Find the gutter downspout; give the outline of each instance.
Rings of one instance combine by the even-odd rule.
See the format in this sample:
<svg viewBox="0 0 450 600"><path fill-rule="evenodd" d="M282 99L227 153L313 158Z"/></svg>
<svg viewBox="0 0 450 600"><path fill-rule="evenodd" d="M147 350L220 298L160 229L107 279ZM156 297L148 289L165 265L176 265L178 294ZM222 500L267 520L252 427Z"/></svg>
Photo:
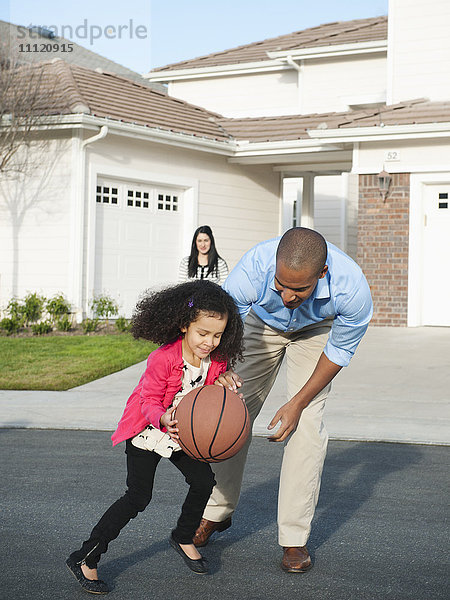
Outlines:
<svg viewBox="0 0 450 600"><path fill-rule="evenodd" d="M74 291L74 298L76 309L76 322L81 322L84 314L87 310L87 306L83 306L83 286L84 280L83 276L84 242L84 233L86 209L85 194L86 196L86 156L85 149L88 145L96 142L106 137L108 133L108 126L101 126L99 133L83 141L79 139L78 144L79 149L76 170L77 170L76 179L78 181L77 190L75 201L75 209L76 221L74 231L74 268L72 276L74 279L73 287Z"/></svg>
<svg viewBox="0 0 450 600"><path fill-rule="evenodd" d="M298 100L298 106L299 112L301 112L302 102L302 94L301 83L303 68L303 60L301 65L294 61L291 55L288 55L285 59L287 63L295 70L296 70L298 74L297 78Z"/></svg>

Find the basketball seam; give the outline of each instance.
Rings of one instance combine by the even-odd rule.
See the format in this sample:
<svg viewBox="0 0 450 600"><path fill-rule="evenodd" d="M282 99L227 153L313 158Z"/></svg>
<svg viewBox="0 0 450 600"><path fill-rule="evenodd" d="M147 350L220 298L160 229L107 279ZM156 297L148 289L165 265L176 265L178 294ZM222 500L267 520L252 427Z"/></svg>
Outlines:
<svg viewBox="0 0 450 600"><path fill-rule="evenodd" d="M194 410L197 399L200 393L204 388L205 390L205 386L201 387L195 396L194 400L192 404L191 413L191 433L192 439L198 454L204 461L208 462L206 457L201 453L197 445L194 432L193 419L194 421Z"/></svg>
<svg viewBox="0 0 450 600"><path fill-rule="evenodd" d="M225 407L226 399L226 390L224 386L223 390L222 409L217 423L215 432L210 444L209 449L209 457L212 459L216 458L212 455L212 449L213 445L218 433L222 419Z"/></svg>
<svg viewBox="0 0 450 600"><path fill-rule="evenodd" d="M245 420L242 428L239 434L239 435L234 442L230 446L214 456L214 459L216 459L216 462L221 462L217 458L229 451L240 439L247 423L248 413L247 409L246 408L244 404L244 412ZM211 446L210 448L210 455L212 459L211 450Z"/></svg>

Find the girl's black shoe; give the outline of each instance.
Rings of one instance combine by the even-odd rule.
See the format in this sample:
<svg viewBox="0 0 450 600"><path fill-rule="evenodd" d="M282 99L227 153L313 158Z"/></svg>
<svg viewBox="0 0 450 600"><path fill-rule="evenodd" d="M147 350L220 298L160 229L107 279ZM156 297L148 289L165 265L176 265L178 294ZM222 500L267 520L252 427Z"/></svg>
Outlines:
<svg viewBox="0 0 450 600"><path fill-rule="evenodd" d="M208 567L207 562L205 558L196 559L192 559L187 556L181 547L179 543L175 541L171 533L169 540L170 545L175 549L177 553L181 555L184 561L189 568L194 572L198 574L204 574L208 573Z"/></svg>
<svg viewBox="0 0 450 600"><path fill-rule="evenodd" d="M75 577L83 589L88 592L94 594L106 594L110 591L108 585L104 581L100 580L93 580L86 578L81 569L81 563L79 562L71 555L66 561L66 565Z"/></svg>

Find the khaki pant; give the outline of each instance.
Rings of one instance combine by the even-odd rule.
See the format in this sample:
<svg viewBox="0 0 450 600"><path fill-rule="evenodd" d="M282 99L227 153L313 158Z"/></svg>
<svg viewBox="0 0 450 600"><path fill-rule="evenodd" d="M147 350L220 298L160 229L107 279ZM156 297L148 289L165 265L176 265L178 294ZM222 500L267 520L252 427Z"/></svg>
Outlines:
<svg viewBox="0 0 450 600"><path fill-rule="evenodd" d="M284 546L304 546L308 539L320 488L321 475L326 453L328 437L322 421L325 400L331 388L331 384L316 396L302 413L297 429L292 433L285 444L280 480L278 507L279 545ZM292 333L280 332L265 325L254 313L250 312L245 323L245 361L237 370L244 381L242 389L252 421L256 418L274 382L285 354L287 359L287 400L293 397L311 376L328 338L331 321L325 321ZM236 456L222 463L212 464L217 482L204 513L204 518L218 522L223 521L235 511L239 498L243 473L251 438L248 443Z"/></svg>

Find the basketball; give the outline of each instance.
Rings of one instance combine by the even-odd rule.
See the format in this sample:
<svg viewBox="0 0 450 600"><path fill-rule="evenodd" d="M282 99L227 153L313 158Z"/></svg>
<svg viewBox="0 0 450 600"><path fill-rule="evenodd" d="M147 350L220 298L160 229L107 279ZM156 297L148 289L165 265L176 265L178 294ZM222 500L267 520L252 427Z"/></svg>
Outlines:
<svg viewBox="0 0 450 600"><path fill-rule="evenodd" d="M220 462L232 457L242 448L250 433L250 421L248 411L244 401L234 392L219 385L207 385L195 389L184 396L176 409L175 417L178 421L179 437L178 443L187 455L197 460L205 462Z"/></svg>

